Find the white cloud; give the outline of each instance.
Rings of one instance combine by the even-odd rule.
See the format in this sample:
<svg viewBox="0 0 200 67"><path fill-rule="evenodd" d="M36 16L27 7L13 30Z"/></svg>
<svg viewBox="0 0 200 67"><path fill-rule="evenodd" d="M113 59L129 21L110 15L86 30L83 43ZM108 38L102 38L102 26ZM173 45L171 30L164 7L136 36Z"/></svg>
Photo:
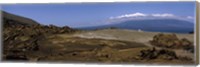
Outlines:
<svg viewBox="0 0 200 67"><path fill-rule="evenodd" d="M165 13L163 14L152 14L152 16L157 17L174 17L174 15L173 14Z"/></svg>
<svg viewBox="0 0 200 67"><path fill-rule="evenodd" d="M194 22L194 17L192 16L180 16L169 13L156 13L148 14L137 12L136 13L128 14L121 15L119 16L111 17L108 19L108 23L117 23L122 21L131 20L137 20L152 19L173 19L184 20L192 22Z"/></svg>
<svg viewBox="0 0 200 67"><path fill-rule="evenodd" d="M149 15L143 13L137 12L132 14L127 14L114 17L110 17L110 19L118 19L122 18L135 17L144 17Z"/></svg>
<svg viewBox="0 0 200 67"><path fill-rule="evenodd" d="M187 16L187 19L193 19L193 17L191 16Z"/></svg>
<svg viewBox="0 0 200 67"><path fill-rule="evenodd" d="M133 17L144 16L148 16L146 14L138 12L137 12L133 14L128 14L124 16L126 17Z"/></svg>
<svg viewBox="0 0 200 67"><path fill-rule="evenodd" d="M110 17L110 19L114 19L127 18L132 18L145 17L162 17L160 18L167 17L175 17L175 15L173 14L168 13L158 14L159 13L155 14L146 14L138 12L130 14L126 14L114 17Z"/></svg>

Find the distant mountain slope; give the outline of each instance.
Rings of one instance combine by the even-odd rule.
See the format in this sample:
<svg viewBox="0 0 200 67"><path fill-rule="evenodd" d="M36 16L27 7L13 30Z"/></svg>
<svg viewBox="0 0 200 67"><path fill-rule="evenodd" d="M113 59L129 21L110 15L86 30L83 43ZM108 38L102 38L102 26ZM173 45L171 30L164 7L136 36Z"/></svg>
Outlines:
<svg viewBox="0 0 200 67"><path fill-rule="evenodd" d="M1 11L3 22L4 26L11 25L35 25L40 24L35 21L31 19L20 16L8 13L4 11Z"/></svg>
<svg viewBox="0 0 200 67"><path fill-rule="evenodd" d="M124 21L119 23L106 25L98 26L89 27L81 28L80 29L92 30L97 29L102 29L112 27L116 27L122 29L132 29L137 30L139 29L145 31L161 32L168 32L183 33L187 33L193 31L194 27L194 24L190 22L181 20L173 19L146 19L144 20L134 20Z"/></svg>

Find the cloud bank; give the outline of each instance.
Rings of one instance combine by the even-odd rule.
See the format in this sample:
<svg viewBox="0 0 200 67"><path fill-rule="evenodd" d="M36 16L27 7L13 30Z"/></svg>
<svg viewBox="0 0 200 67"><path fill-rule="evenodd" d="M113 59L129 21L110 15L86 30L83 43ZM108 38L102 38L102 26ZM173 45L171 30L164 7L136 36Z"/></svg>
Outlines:
<svg viewBox="0 0 200 67"><path fill-rule="evenodd" d="M187 19L195 19L191 16L187 16Z"/></svg>
<svg viewBox="0 0 200 67"><path fill-rule="evenodd" d="M122 18L135 17L144 17L149 15L145 14L142 14L144 13L135 12L137 13L129 14L122 15L115 17L110 17L110 19L117 19Z"/></svg>
<svg viewBox="0 0 200 67"><path fill-rule="evenodd" d="M128 14L126 14L114 17L110 17L110 19L115 19L128 18L132 18L145 17L158 17L162 18L171 17L178 17L173 14L168 13L158 14L160 13L152 14L148 14L137 12L136 13ZM191 16L190 17L191 19Z"/></svg>
<svg viewBox="0 0 200 67"><path fill-rule="evenodd" d="M175 19L184 20L192 22L194 22L194 17L190 16L178 16L171 13L159 13L147 14L139 12L135 12L137 13L126 14L112 17L109 17L109 22L123 21L128 20L136 20L151 19Z"/></svg>

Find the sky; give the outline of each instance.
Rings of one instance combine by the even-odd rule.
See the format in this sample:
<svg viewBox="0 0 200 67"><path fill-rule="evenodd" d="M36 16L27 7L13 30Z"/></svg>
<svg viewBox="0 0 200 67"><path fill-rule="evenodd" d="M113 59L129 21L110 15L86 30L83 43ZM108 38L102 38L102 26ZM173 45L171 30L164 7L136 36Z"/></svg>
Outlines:
<svg viewBox="0 0 200 67"><path fill-rule="evenodd" d="M183 19L194 20L195 16L195 2L131 2L127 3L77 3L49 4L5 4L1 5L1 10L3 10L10 13L30 18L42 24L48 25L49 24L53 24L59 26L81 27L95 26L107 24L110 22L113 22L113 20L117 20L127 18L134 18L143 17L148 18L153 17L158 18L156 17L169 18L179 18Z"/></svg>

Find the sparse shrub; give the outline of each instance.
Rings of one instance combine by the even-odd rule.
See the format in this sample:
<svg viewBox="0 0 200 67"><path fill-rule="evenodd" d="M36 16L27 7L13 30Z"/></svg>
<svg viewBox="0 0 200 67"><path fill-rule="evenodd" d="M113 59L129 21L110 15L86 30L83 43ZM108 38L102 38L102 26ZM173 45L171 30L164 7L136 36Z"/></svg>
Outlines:
<svg viewBox="0 0 200 67"><path fill-rule="evenodd" d="M119 29L116 27L110 27L107 29Z"/></svg>
<svg viewBox="0 0 200 67"><path fill-rule="evenodd" d="M194 34L194 31L190 31L189 34Z"/></svg>

